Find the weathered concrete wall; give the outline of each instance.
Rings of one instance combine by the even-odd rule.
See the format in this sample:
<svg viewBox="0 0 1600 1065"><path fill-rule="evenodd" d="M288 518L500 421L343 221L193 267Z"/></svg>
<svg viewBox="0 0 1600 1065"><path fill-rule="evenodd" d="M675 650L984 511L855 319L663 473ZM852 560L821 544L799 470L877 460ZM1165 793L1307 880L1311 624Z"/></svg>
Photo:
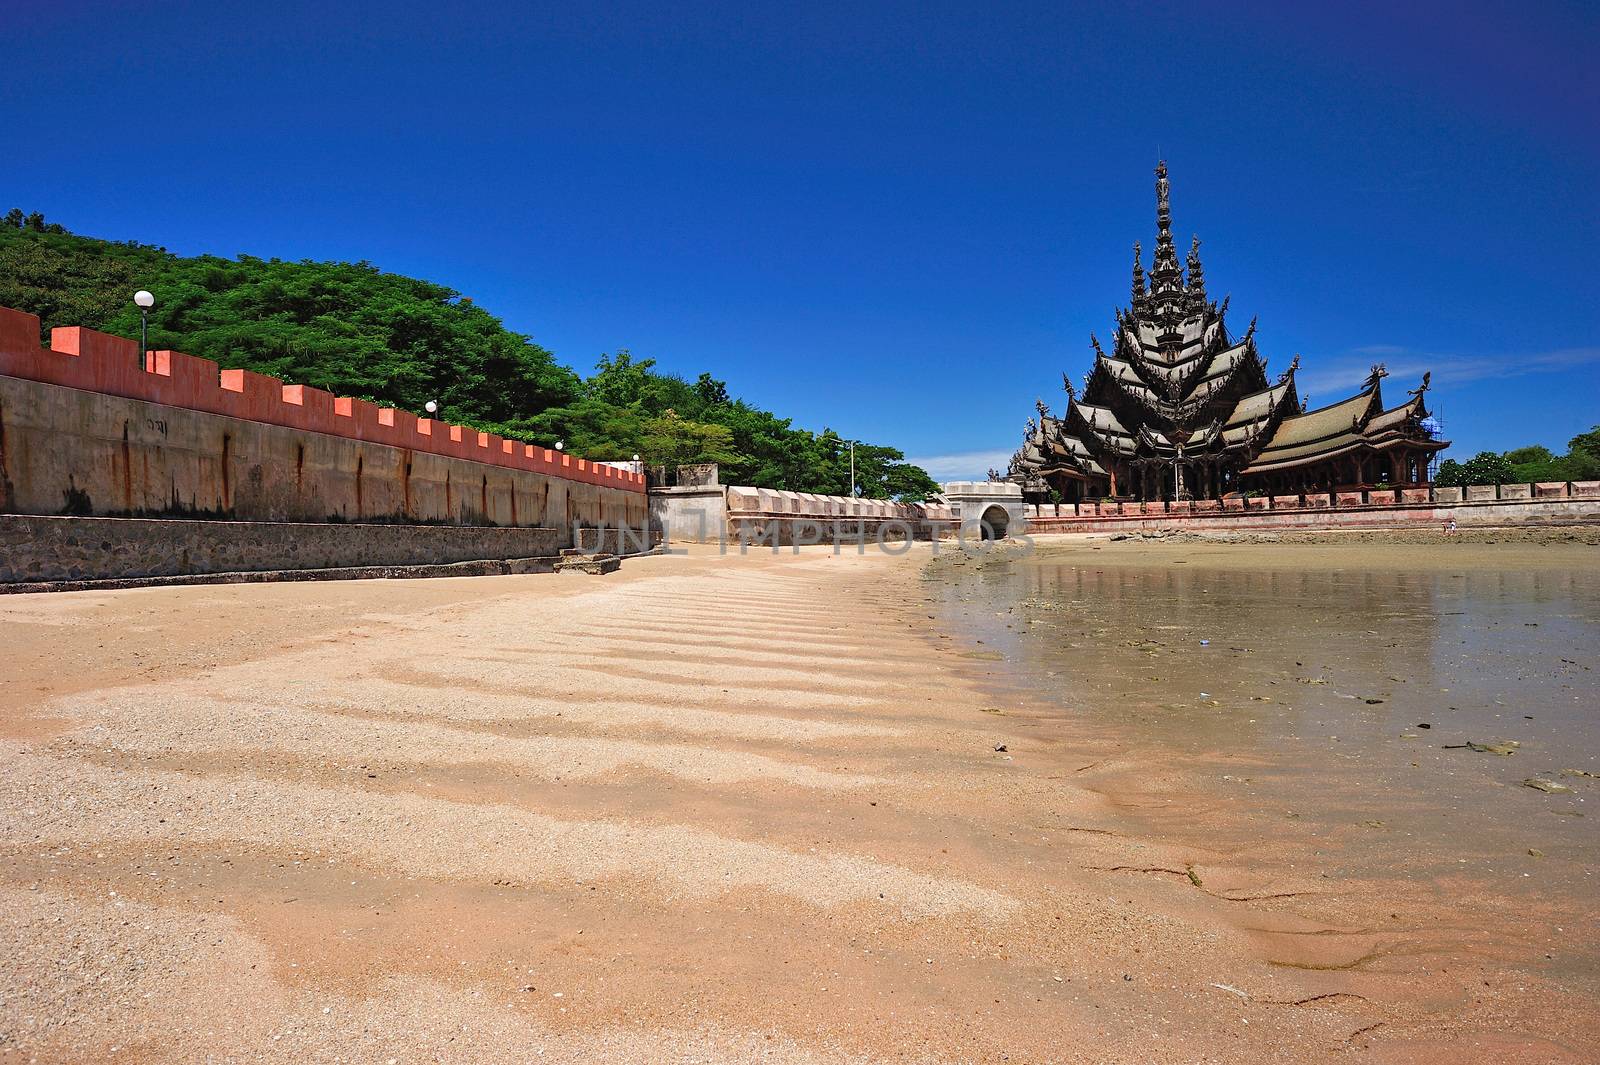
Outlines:
<svg viewBox="0 0 1600 1065"><path fill-rule="evenodd" d="M910 538L925 539L953 532L955 523L950 506L931 504L904 504L891 501L831 496L750 487L709 485L653 488L649 491L652 527L668 542L772 544L877 542Z"/></svg>
<svg viewBox="0 0 1600 1065"><path fill-rule="evenodd" d="M227 572L329 569L353 567L434 565L484 559L527 558L557 554L560 534L554 529L352 524L0 515L0 583L119 579Z"/></svg>
<svg viewBox="0 0 1600 1065"><path fill-rule="evenodd" d="M665 542L708 543L724 542L727 538L727 507L723 486L711 485L650 488L648 497L651 529L658 531Z"/></svg>
<svg viewBox="0 0 1600 1065"><path fill-rule="evenodd" d="M669 542L692 544L843 544L941 536L955 528L949 506L928 504L900 504L883 499L861 499L736 486L701 485L650 489L650 523Z"/></svg>
<svg viewBox="0 0 1600 1065"><path fill-rule="evenodd" d="M548 527L569 538L573 525L643 527L648 515L643 492L483 462L11 377L0 377L0 513L227 518L246 521L426 523Z"/></svg>
<svg viewBox="0 0 1600 1065"><path fill-rule="evenodd" d="M803 543L852 543L934 538L952 531L955 522L950 506L898 502L730 486L725 493L728 537L732 542L786 544Z"/></svg>
<svg viewBox="0 0 1600 1065"><path fill-rule="evenodd" d="M213 362L170 351L140 353L134 342L76 327L54 329L49 349L40 347L38 318L0 307L0 513L197 517L258 521L426 523L549 527L569 538L573 526L642 527L647 519L643 475L457 426L239 370L222 370Z"/></svg>
<svg viewBox="0 0 1600 1065"><path fill-rule="evenodd" d="M80 327L53 328L50 348L39 348L39 318L0 306L0 375L181 408L509 468L550 474L562 479L643 493L644 476L558 452L358 400L240 370L222 370L214 362L171 351L139 352L134 342Z"/></svg>
<svg viewBox="0 0 1600 1065"><path fill-rule="evenodd" d="M1021 486L1010 482L976 482L964 481L944 483L943 492L959 525L959 535L965 540L979 540L992 537L999 538L1021 534L1026 531L1030 509L1023 502Z"/></svg>
<svg viewBox="0 0 1600 1065"><path fill-rule="evenodd" d="M622 557L650 553L658 544L650 529L641 526L634 528L577 528L575 534L573 548L582 553L594 555L604 554Z"/></svg>

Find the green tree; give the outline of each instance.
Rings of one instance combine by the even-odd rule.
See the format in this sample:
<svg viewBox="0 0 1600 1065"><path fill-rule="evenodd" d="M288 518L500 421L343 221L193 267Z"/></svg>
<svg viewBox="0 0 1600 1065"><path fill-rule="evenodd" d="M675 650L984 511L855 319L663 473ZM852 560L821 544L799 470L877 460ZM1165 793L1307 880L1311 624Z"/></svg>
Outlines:
<svg viewBox="0 0 1600 1065"><path fill-rule="evenodd" d="M1586 432L1573 437L1569 442L1568 458L1572 479L1590 480L1600 478L1600 424Z"/></svg>
<svg viewBox="0 0 1600 1065"><path fill-rule="evenodd" d="M672 465L715 462L720 464L735 463L741 458L733 449L731 431L725 426L692 421L678 416L675 411L669 409L662 415L645 420L641 425L638 452L648 465Z"/></svg>
<svg viewBox="0 0 1600 1065"><path fill-rule="evenodd" d="M1483 450L1462 466L1462 475L1465 485L1493 485L1516 482L1516 475L1511 463L1503 455Z"/></svg>
<svg viewBox="0 0 1600 1065"><path fill-rule="evenodd" d="M130 294L145 287L158 297L150 318L151 344L374 402L416 411L434 399L448 420L548 447L561 440L570 452L599 460L619 460L657 450L682 462L719 461L726 483L843 494L850 491L847 453L836 433L815 434L730 395L727 384L704 373L691 383L624 349L601 356L587 379L558 362L553 354L447 286L381 271L368 263L289 262L252 257L180 257L153 245L101 241L68 233L39 214L13 209L0 227L0 304L37 314L43 326L80 325L123 336L137 337L140 319ZM857 445L858 481L867 495L912 498L937 490L935 483L893 448ZM671 411L678 423L661 421Z"/></svg>
<svg viewBox="0 0 1600 1065"><path fill-rule="evenodd" d="M1504 457L1514 465L1549 462L1555 459L1553 453L1546 447L1542 445L1532 445L1505 452Z"/></svg>
<svg viewBox="0 0 1600 1065"><path fill-rule="evenodd" d="M697 396L704 407L712 407L726 404L731 400L725 382L715 379L708 373L702 372L699 377L694 387Z"/></svg>

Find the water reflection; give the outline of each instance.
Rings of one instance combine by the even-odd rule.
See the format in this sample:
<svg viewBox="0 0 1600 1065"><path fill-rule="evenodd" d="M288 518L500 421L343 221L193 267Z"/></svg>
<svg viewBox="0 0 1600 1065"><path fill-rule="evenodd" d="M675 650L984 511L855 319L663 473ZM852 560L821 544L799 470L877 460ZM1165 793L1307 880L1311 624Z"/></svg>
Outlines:
<svg viewBox="0 0 1600 1065"><path fill-rule="evenodd" d="M960 634L1006 654L1000 681L1032 696L1048 716L1116 724L1151 759L1230 774L1245 768L1282 804L1313 797L1324 817L1349 817L1382 795L1420 829L1443 829L1465 817L1490 831L1516 832L1528 817L1560 820L1559 835L1592 843L1596 825L1581 818L1590 780L1569 795L1543 795L1519 785L1529 776L1578 769L1600 773L1600 700L1596 696L1594 652L1600 648L1600 578L1591 566L1525 564L1453 569L1422 549L1405 560L1371 564L1356 553L1342 553L1334 564L1244 565L1237 556L1168 556L1142 563L1132 546L1117 559L1079 549L939 575L929 586ZM1516 755L1500 758L1455 748L1468 741L1516 741Z"/></svg>

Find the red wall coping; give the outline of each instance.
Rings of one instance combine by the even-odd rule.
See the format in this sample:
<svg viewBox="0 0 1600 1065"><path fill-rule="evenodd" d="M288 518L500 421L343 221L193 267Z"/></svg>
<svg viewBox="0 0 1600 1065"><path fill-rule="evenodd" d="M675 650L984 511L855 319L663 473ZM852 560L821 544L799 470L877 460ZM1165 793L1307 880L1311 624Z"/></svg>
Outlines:
<svg viewBox="0 0 1600 1065"><path fill-rule="evenodd" d="M137 342L82 327L54 327L49 348L39 346L40 322L36 316L0 306L0 375L412 450L549 475L563 479L644 493L644 476L555 451L365 402L243 370L222 370L212 361L168 350L146 352L141 366Z"/></svg>

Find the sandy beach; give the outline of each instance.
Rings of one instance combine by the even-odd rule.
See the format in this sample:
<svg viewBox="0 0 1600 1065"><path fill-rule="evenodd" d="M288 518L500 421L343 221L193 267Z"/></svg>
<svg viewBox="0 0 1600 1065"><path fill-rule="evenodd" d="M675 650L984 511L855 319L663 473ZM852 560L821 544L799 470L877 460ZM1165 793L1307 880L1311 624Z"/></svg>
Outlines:
<svg viewBox="0 0 1600 1065"><path fill-rule="evenodd" d="M1360 707L1406 705L1408 731L1382 723L1396 753L1335 765L1326 778L1287 770L1299 748L1192 723L1213 710L1295 709L1349 689L1336 654L1314 671L1284 631L1259 633L1216 691L1190 683L1147 618L1076 617L1084 647L1061 635L1046 658L1005 642L1016 616L994 618L999 638L954 611L989 613L980 560L930 562L924 544L907 555L760 552L632 559L619 574L168 588L0 597L6 684L0 692L0 950L0 1061L633 1062L1247 1062L1312 1060L1558 1062L1592 1061L1600 1029L1592 838L1581 803L1600 794L1582 765L1545 795L1512 779L1536 768L1533 712L1525 750L1508 758L1449 750L1416 730L1402 688L1444 646L1435 630L1425 664L1364 661ZM1161 566L1206 571L1220 587L1260 568L1569 574L1594 569L1588 544L1400 544L1155 544L1059 542L1053 579ZM1400 814L1348 782L1437 767L1464 798L1527 803L1512 821L1553 825L1537 840L1496 823L1462 841L1445 807L1399 834ZM1178 683L1197 690L1183 729L1155 731L1139 721L1176 704ZM1593 693L1594 646L1561 648L1574 692ZM1355 623L1331 614L1313 642L1335 647ZM1075 654L1094 666L1072 684L1051 675ZM1318 592L1274 587L1267 592L1308 610ZM1391 617L1369 629L1413 632Z"/></svg>

